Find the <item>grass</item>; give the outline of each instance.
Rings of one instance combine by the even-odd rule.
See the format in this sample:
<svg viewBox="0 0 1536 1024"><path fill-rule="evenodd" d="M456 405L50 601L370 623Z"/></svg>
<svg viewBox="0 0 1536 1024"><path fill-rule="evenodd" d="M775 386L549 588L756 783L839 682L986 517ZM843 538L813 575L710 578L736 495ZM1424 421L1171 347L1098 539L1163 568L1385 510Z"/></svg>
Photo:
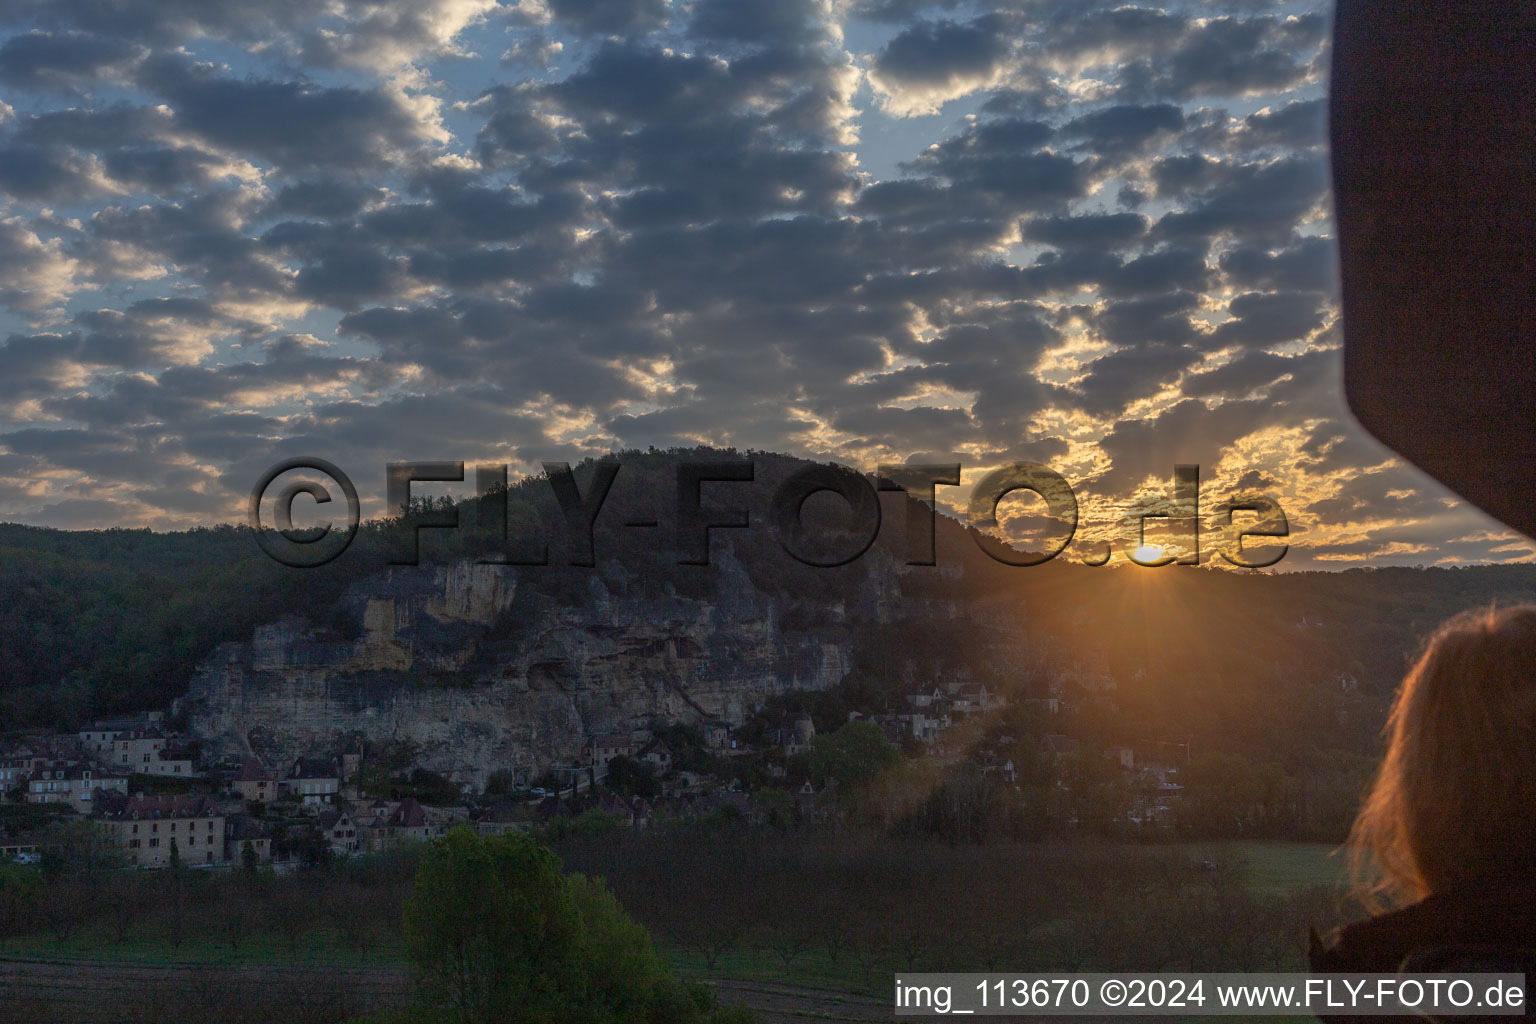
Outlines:
<svg viewBox="0 0 1536 1024"><path fill-rule="evenodd" d="M191 937L177 949L159 936L135 934L118 944L97 929L87 929L61 942L43 933L0 941L0 957L83 960L158 966L204 964L282 967L321 964L365 968L400 969L408 966L399 935L382 936L370 949L366 962L336 931L327 927L313 930L302 938L295 958L285 938L271 931L254 931L232 952L226 942ZM782 984L835 991L883 995L896 962L882 962L869 980L850 952L833 961L822 947L805 949L786 972L782 961L769 949L744 946L723 953L711 971L701 955L658 942L658 949L682 976L696 980L719 979ZM1345 881L1345 862L1331 845L1272 841L1192 842L1164 848L1198 861L1246 864L1248 885L1257 894L1280 898L1316 888L1339 889ZM1049 957L1049 939L1042 936L1039 952ZM965 958L956 951L942 958L958 962Z"/></svg>
<svg viewBox="0 0 1536 1024"><path fill-rule="evenodd" d="M1286 895L1314 887L1341 888L1347 884L1347 865L1340 847L1332 844L1267 841L1224 841L1185 844L1183 848L1188 850L1191 857L1220 863L1239 860L1246 862L1249 870L1249 885L1255 892L1267 895Z"/></svg>
<svg viewBox="0 0 1536 1024"><path fill-rule="evenodd" d="M243 940L236 951L216 939L190 937L178 947L159 937L134 935L118 943L87 929L61 942L41 932L0 941L0 957L46 960L78 960L135 964L143 966L242 965L278 967L325 965L366 968L399 968L407 966L403 946L397 935L371 945L366 960L360 958L356 949L331 930L320 929L300 939L295 956L286 938L272 932L255 932Z"/></svg>

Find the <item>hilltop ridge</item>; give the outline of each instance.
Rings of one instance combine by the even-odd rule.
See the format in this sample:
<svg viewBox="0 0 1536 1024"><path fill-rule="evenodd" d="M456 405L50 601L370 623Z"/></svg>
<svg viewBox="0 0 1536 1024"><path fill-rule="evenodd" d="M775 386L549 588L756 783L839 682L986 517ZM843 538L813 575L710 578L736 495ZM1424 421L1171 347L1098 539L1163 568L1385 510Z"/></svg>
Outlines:
<svg viewBox="0 0 1536 1024"><path fill-rule="evenodd" d="M909 566L901 495L885 495L880 536L864 555L835 569L807 566L786 555L767 519L775 486L810 463L782 455L699 449L629 453L595 524L593 567L567 565L564 519L547 480L530 477L507 489L508 535L548 541L548 565L496 567L478 564L505 547L496 530L482 530L474 499L459 505L461 529L421 531L421 566L390 566L408 537L398 521L366 522L347 554L319 570L288 569L262 555L246 527L223 526L171 534L130 531L69 532L0 525L0 547L9 568L0 589L0 719L12 726L73 725L95 716L166 707L180 697L187 714L227 745L323 743L320 717L337 718L331 732L364 731L388 709L419 705L423 719L463 716L463 728L422 734L444 749L510 749L482 736L486 720L522 723L499 728L514 746L563 758L582 735L652 718L739 718L767 699L797 690L843 689L876 700L928 679L966 677L1017 693L1078 684L1113 692L1098 731L1191 735L1208 748L1256 749L1284 759L1310 749L1371 750L1385 702L1421 636L1451 613L1480 604L1536 599L1536 566L1267 574L1177 566L1092 568L1063 559L1027 568L989 560L957 521L936 516L936 566ZM671 524L679 462L752 459L755 480L704 485L704 505L747 507L750 528L710 530L711 565L682 565ZM254 696L299 685L318 695L311 709L290 722ZM805 503L810 529L833 534L847 523L846 507L829 497ZM584 489L594 471L591 460L575 468Z"/></svg>

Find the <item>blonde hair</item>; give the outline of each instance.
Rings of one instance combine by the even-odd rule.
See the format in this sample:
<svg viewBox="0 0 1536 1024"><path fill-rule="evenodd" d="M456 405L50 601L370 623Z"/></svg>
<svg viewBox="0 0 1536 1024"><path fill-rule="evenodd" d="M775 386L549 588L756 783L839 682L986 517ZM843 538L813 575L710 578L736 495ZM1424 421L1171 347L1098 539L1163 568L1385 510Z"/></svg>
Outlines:
<svg viewBox="0 0 1536 1024"><path fill-rule="evenodd" d="M1399 688L1386 729L1390 742L1377 776L1352 829L1348 846L1357 895L1370 910L1407 903L1456 885L1536 864L1536 604L1469 611L1446 622L1432 637Z"/></svg>

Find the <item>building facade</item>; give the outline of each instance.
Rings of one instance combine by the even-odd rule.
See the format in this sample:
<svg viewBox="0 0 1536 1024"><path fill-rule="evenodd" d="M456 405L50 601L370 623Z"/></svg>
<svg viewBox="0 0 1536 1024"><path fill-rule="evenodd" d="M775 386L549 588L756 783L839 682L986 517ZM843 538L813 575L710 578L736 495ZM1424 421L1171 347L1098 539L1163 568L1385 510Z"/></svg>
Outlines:
<svg viewBox="0 0 1536 1024"><path fill-rule="evenodd" d="M190 867L206 867L225 863L226 816L213 801L203 796L173 796L136 794L125 799L103 801L97 819L115 844L123 851L132 865L145 868L165 867L171 863L174 851L181 864Z"/></svg>
<svg viewBox="0 0 1536 1024"><path fill-rule="evenodd" d="M98 796L104 793L123 794L127 792L128 776L94 769L77 764L56 762L41 762L28 778L25 797L26 802L36 804L68 804L81 814L91 814Z"/></svg>

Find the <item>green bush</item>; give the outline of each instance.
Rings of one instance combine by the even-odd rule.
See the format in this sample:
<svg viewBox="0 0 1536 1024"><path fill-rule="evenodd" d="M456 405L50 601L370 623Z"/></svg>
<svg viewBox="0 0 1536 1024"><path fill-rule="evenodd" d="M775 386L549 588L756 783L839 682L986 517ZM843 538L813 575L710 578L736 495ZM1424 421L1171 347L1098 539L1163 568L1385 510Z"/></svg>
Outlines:
<svg viewBox="0 0 1536 1024"><path fill-rule="evenodd" d="M627 1024L643 1020L663 1024L743 1020L739 1013L721 1011L708 988L679 982L659 959L647 931L628 916L602 880L563 872L553 852L521 832L485 838L462 825L426 847L404 915L407 950L417 970L423 1004L441 1016L401 1017L399 1021L440 1020L466 1024Z"/></svg>

